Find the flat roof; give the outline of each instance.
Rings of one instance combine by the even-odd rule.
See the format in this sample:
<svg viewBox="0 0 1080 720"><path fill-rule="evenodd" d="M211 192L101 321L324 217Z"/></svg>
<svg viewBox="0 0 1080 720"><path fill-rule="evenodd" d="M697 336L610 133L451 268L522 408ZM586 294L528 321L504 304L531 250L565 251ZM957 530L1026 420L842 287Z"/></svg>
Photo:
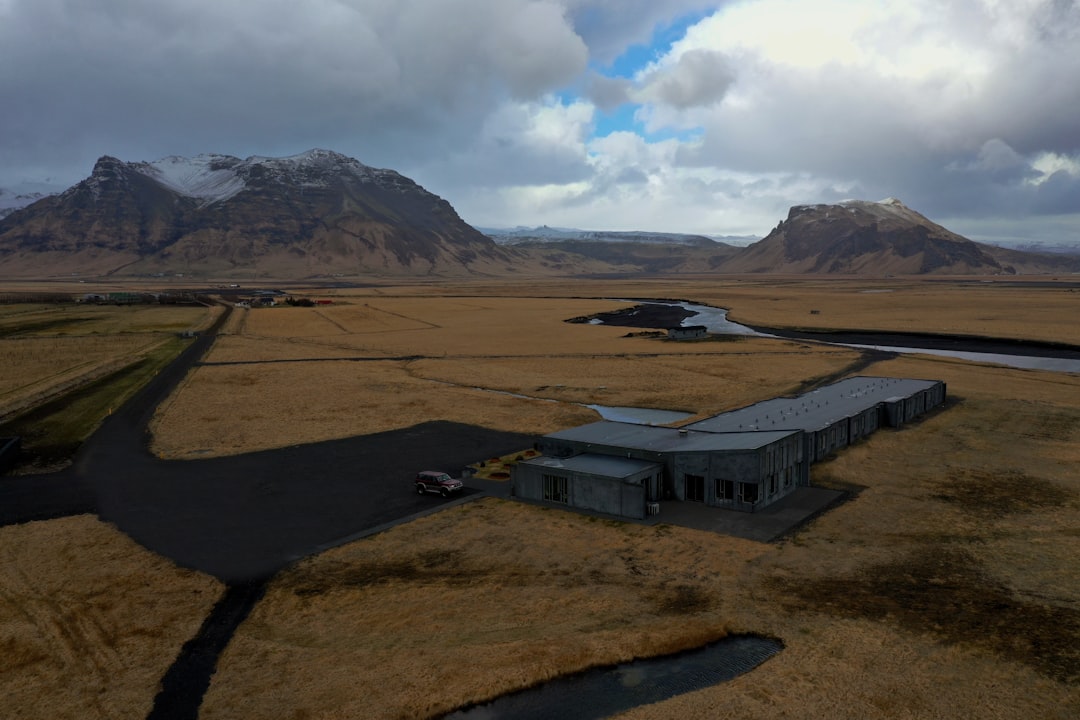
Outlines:
<svg viewBox="0 0 1080 720"><path fill-rule="evenodd" d="M905 398L938 385L941 381L859 376L840 381L796 397L771 399L740 409L721 414L686 426L691 429L707 432L724 432L793 429L816 432L836 422L868 410L883 402Z"/></svg>
<svg viewBox="0 0 1080 720"><path fill-rule="evenodd" d="M618 478L625 478L645 470L655 470L661 468L660 464L648 461L624 458L617 456L610 456L586 453L568 458L558 458L543 456L526 460L518 463L549 468L554 468Z"/></svg>
<svg viewBox="0 0 1080 720"><path fill-rule="evenodd" d="M770 431L721 432L685 430L611 421L599 421L590 424L548 434L544 438L657 452L701 452L757 449L789 436L799 430L793 429Z"/></svg>

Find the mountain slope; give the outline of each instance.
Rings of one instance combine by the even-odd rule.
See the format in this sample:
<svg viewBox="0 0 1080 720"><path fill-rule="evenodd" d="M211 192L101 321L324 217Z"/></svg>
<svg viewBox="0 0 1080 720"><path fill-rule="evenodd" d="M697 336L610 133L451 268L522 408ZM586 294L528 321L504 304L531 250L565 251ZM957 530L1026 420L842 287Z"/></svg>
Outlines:
<svg viewBox="0 0 1080 720"><path fill-rule="evenodd" d="M986 274L1015 272L1015 268L999 260L990 247L973 242L934 223L897 200L891 198L880 203L852 200L833 205L805 205L792 207L787 218L762 240L740 252L722 267L725 272L825 273L844 274Z"/></svg>
<svg viewBox="0 0 1080 720"><path fill-rule="evenodd" d="M41 273L47 266L58 272L122 272L130 274L165 272L211 273L247 270L260 274L296 277L332 274L381 273L393 275L465 275L475 272L495 272L515 259L462 220L448 203L393 170L375 169L331 151L314 150L293 157L240 159L222 155L205 155L192 159L172 157L153 163L128 163L106 156L97 161L91 176L58 196L45 198L0 220L0 268L7 274Z"/></svg>

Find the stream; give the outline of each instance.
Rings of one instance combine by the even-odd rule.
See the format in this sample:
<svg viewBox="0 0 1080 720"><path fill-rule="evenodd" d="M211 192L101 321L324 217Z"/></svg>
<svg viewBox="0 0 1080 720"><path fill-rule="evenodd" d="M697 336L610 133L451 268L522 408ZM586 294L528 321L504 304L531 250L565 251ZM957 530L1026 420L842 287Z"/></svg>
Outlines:
<svg viewBox="0 0 1080 720"><path fill-rule="evenodd" d="M808 334L798 334L797 338L833 345L863 349L870 349L903 354L925 354L1026 369L1046 370L1058 372L1080 373L1080 353L1063 351L1061 357L1053 357L1007 353L984 352L935 348L925 348L896 345L815 340ZM728 320L726 309L685 302L673 303L654 301L647 301L651 304L679 307L694 314L681 322L683 326L704 325L709 333L736 335L749 335L761 337L786 337L783 333L774 334L760 331ZM974 345L991 342L973 338L969 341ZM931 335L924 336L933 339Z"/></svg>
<svg viewBox="0 0 1080 720"><path fill-rule="evenodd" d="M782 650L784 645L776 639L747 635L729 637L701 648L674 655L645 659L558 678L529 689L499 697L489 703L468 708L443 716L447 720L546 720L553 717L562 720L599 720L642 705L651 704L727 681L752 670Z"/></svg>

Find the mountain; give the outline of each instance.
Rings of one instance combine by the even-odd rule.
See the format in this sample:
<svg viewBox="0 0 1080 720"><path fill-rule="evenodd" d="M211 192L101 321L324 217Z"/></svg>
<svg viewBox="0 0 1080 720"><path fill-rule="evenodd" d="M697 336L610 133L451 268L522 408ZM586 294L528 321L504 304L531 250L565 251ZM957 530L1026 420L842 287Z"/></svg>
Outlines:
<svg viewBox="0 0 1080 720"><path fill-rule="evenodd" d="M535 228L519 227L508 229L477 228L500 245L513 245L551 243L570 241L663 244L672 244L696 246L708 246L713 244L713 239L700 235L641 231L590 231L566 228L552 228L545 225Z"/></svg>
<svg viewBox="0 0 1080 720"><path fill-rule="evenodd" d="M0 221L0 277L185 275L291 279L365 276L414 277L628 275L749 273L960 274L1080 271L1080 257L1031 253L975 243L941 227L896 200L796 206L765 239L741 248L705 236L654 232L588 231L543 227L481 232L462 221L450 204L393 170L376 169L329 150L313 150L284 158L201 155L194 158L170 157L153 162L125 162L107 155L98 160L89 177L60 194L37 197L0 194L0 206L11 209Z"/></svg>
<svg viewBox="0 0 1080 720"><path fill-rule="evenodd" d="M447 202L394 171L374 168L328 150L313 150L285 158L202 155L192 158L170 157L154 162L125 162L106 155L98 160L90 177L60 194L43 198L0 219L0 272L6 276L54 274L247 273L277 277L371 274L404 275L460 275L498 272L519 259L464 222Z"/></svg>
<svg viewBox="0 0 1080 720"><path fill-rule="evenodd" d="M800 205L791 208L787 217L768 236L738 253L723 265L722 271L733 273L804 273L898 275L934 274L1012 274L1020 272L1049 272L1066 269L1070 263L1063 258L1019 252L973 242L934 223L894 198L878 202L850 200L835 204Z"/></svg>
<svg viewBox="0 0 1080 720"><path fill-rule="evenodd" d="M5 217L15 211L31 204L45 197L47 193L39 192L16 193L0 187L0 218Z"/></svg>
<svg viewBox="0 0 1080 720"><path fill-rule="evenodd" d="M483 232L502 246L529 253L550 256L560 254L568 258L579 258L578 262L589 260L613 266L609 272L643 274L686 273L712 273L737 251L735 247L702 235L641 231L592 231L542 226L535 228L492 229L483 227Z"/></svg>

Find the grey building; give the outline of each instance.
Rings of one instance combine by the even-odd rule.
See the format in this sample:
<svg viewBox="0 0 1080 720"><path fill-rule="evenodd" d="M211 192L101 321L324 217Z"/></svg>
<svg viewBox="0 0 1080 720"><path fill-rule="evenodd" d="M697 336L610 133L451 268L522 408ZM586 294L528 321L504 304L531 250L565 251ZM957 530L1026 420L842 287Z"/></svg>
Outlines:
<svg viewBox="0 0 1080 720"><path fill-rule="evenodd" d="M683 340L700 339L708 337L707 326L701 325L693 325L691 326L684 326L668 328L667 333L668 338L672 340Z"/></svg>
<svg viewBox="0 0 1080 720"><path fill-rule="evenodd" d="M945 399L945 384L940 381L858 376L840 381L796 397L776 398L712 417L686 426L690 429L709 432L737 432L751 430L801 430L806 434L807 456L810 462L814 462L871 434L881 426L898 427L943 403Z"/></svg>
<svg viewBox="0 0 1080 720"><path fill-rule="evenodd" d="M945 402L945 384L940 381L856 376L796 397L778 398L726 413L678 429L603 421L542 436L535 445L542 455L517 463L512 472L512 491L514 496L638 519L644 518L657 503L664 500L693 501L716 507L754 512L809 484L809 465L885 426L898 427Z"/></svg>
<svg viewBox="0 0 1080 720"><path fill-rule="evenodd" d="M717 433L604 421L545 435L535 444L541 456L515 464L512 481L514 496L564 504L585 509L636 518L646 517L649 503L665 500L688 500L736 510L754 511L809 482L808 464L804 459L802 433L795 431Z"/></svg>

